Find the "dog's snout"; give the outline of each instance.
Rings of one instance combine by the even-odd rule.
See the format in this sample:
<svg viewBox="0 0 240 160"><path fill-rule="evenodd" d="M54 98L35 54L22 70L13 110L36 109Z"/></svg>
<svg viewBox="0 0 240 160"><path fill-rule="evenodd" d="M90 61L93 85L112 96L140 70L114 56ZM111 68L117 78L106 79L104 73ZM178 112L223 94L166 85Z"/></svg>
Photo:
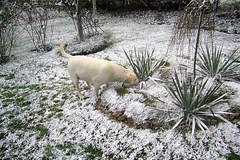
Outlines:
<svg viewBox="0 0 240 160"><path fill-rule="evenodd" d="M135 79L130 83L133 85L138 85L139 84L139 80L137 78Z"/></svg>

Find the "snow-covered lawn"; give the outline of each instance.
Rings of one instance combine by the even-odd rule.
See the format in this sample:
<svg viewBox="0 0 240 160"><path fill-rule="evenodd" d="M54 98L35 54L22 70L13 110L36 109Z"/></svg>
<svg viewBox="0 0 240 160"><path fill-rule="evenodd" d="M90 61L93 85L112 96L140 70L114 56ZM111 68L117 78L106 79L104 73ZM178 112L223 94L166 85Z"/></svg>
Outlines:
<svg viewBox="0 0 240 160"><path fill-rule="evenodd" d="M180 130L170 130L162 127L156 130L146 129L138 129L112 119L96 109L96 106L93 89L87 89L83 91L86 99L80 101L67 72L67 60L58 54L60 40L64 39L65 43L72 44L77 33L70 18L62 17L54 20L54 34L51 42L54 46L53 50L47 53L30 52L33 46L27 34L23 33L18 39L10 61L0 66L0 155L1 159L38 159L42 158L59 159L132 159L225 159L231 152L240 155L240 123L231 124L223 122L210 126L208 131L197 130L193 139L190 132L180 132ZM167 48L171 39L174 15L169 13L164 15L165 22L161 24L154 21L155 17L150 11L143 16L133 15L126 17L118 17L107 15L100 15L100 24L102 29L112 35L113 45L102 51L88 56L111 60L125 66L129 65L122 49L128 51L133 50L134 46L139 49L147 47L155 49L155 57L160 59L166 57L172 67L178 68L180 64L191 65L191 57L187 48L183 50L182 56L178 55L175 48ZM128 93L122 96L117 94L116 89L122 86L116 83L101 88L101 102L112 111L121 111L128 117L133 118L136 124L143 123L151 118L156 120L164 117L157 110L164 110L177 109L173 104L169 95L162 83L158 85L148 80L147 88L131 87L127 89ZM218 45L224 44L223 49L227 52L240 47L240 36L216 32L215 39ZM231 98L228 103L222 105L224 110L240 106L240 82L227 82L222 86L232 93ZM159 101L144 103L146 99L145 94L157 97Z"/></svg>

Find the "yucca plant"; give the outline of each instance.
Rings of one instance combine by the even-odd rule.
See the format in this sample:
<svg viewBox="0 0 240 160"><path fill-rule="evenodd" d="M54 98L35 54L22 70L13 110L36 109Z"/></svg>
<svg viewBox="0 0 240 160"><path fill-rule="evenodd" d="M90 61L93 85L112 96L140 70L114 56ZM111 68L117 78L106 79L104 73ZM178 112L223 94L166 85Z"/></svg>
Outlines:
<svg viewBox="0 0 240 160"><path fill-rule="evenodd" d="M146 46L145 51L141 50L137 50L135 46L134 49L134 51L129 53L127 53L124 49L124 52L127 58L129 63L140 82L145 83L146 80L150 79L154 81L158 79L152 77L155 71L160 69L162 67L168 62L163 59L159 60L155 60L153 56L155 51L155 49L151 49L153 50L149 51ZM143 85L145 85L144 83Z"/></svg>
<svg viewBox="0 0 240 160"><path fill-rule="evenodd" d="M235 62L238 62L240 58L240 55L236 55L237 51L238 50L235 50L231 53L229 57L224 57L223 51L221 47L212 46L211 48L208 46L204 47L206 48L201 47L200 49L201 49L199 53L198 52L199 57L199 61L198 63L200 74L201 72L204 76L208 76L214 78L225 79L230 78L236 78L240 74L236 72L237 70L236 69L240 64L239 62L238 64Z"/></svg>
<svg viewBox="0 0 240 160"><path fill-rule="evenodd" d="M223 98L226 94L217 97L215 95L221 85L220 83L210 84L209 85L208 79L202 80L198 80L197 78L193 79L191 76L187 76L187 78L180 80L176 72L173 78L172 79L173 85L167 87L170 93L174 100L174 104L182 109L180 115L182 115L174 120L178 120L177 121L173 128L174 129L180 125L181 123L190 124L191 124L192 128L192 134L193 136L197 125L203 131L208 129L207 125L204 123L207 118L207 117L211 116L212 117L217 117L225 121L228 121L223 117L220 115L225 114L229 114L231 113L223 112L214 112L212 108L214 106L218 104L223 101Z"/></svg>

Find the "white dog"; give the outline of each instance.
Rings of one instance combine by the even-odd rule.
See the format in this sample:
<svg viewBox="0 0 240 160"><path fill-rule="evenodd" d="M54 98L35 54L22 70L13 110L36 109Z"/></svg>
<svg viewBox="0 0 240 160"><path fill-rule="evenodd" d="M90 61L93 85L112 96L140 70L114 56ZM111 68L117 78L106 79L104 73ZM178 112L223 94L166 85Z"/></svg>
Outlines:
<svg viewBox="0 0 240 160"><path fill-rule="evenodd" d="M115 81L127 83L133 85L135 85L139 83L138 79L134 72L129 69L127 69L110 61L84 56L73 56L65 52L64 47L64 45L63 40L60 44L60 49L62 56L68 58L68 71L73 82L78 92L79 96L82 100L83 96L80 91L79 84L78 85L79 80L83 80L87 82L87 83L89 87L91 83L94 87L96 96L96 100L98 97L98 93L100 86L104 84L108 84L110 82L117 82Z"/></svg>

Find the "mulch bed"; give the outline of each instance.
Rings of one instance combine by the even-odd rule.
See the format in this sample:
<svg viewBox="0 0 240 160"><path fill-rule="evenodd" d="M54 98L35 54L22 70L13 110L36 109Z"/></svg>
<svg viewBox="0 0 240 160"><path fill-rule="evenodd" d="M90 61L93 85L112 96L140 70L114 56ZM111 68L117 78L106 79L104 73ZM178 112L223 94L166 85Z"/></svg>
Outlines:
<svg viewBox="0 0 240 160"><path fill-rule="evenodd" d="M153 121L145 122L147 123L137 124L132 117L127 117L124 113L124 111L116 111L114 112L109 110L109 107L103 105L99 100L96 105L96 109L98 110L111 119L124 124L131 128L142 129L149 129L153 130L164 129L169 129L173 127L174 123L173 122L163 123L165 122L159 123L160 122L157 123ZM227 119L229 121L234 124L237 124L240 120L240 108L234 108L227 111L233 113L233 114L226 115L222 116ZM218 118L212 117L208 118L207 117L207 121L204 123L209 126L220 124L219 123L223 121ZM191 128L192 127L187 124L182 124L180 127L181 129L186 130L190 130Z"/></svg>

